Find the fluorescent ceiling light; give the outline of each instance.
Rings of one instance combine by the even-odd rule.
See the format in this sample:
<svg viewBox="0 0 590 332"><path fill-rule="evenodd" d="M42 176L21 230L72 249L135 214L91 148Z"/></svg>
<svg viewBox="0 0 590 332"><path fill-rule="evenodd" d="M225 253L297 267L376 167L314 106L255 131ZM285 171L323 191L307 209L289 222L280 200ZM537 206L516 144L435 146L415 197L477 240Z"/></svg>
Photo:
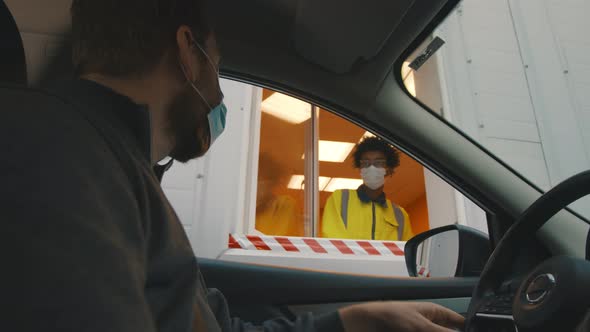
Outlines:
<svg viewBox="0 0 590 332"><path fill-rule="evenodd" d="M360 179L338 178L332 178L332 179L329 184L325 187L324 191L329 192L334 192L335 190L342 189L356 189L364 182Z"/></svg>
<svg viewBox="0 0 590 332"><path fill-rule="evenodd" d="M311 119L311 106L310 104L289 96L276 92L263 101L261 107L262 111L287 122L294 124L299 124Z"/></svg>
<svg viewBox="0 0 590 332"><path fill-rule="evenodd" d="M329 141L319 140L319 161L330 162L336 162L341 163L345 161L348 156L351 152L355 145L354 143L345 142ZM302 159L306 158L304 153L304 155L302 155Z"/></svg>
<svg viewBox="0 0 590 332"><path fill-rule="evenodd" d="M329 141L319 140L319 160L327 162L344 162L348 156L351 152L355 145L354 143L344 142Z"/></svg>
<svg viewBox="0 0 590 332"><path fill-rule="evenodd" d="M359 141L359 143L366 138L371 137L376 137L375 135L367 131L363 134L363 135Z"/></svg>
<svg viewBox="0 0 590 332"><path fill-rule="evenodd" d="M319 184L318 186L320 191L324 191L327 185L331 182L332 178L328 177L324 177L320 176L319 179Z"/></svg>
<svg viewBox="0 0 590 332"><path fill-rule="evenodd" d="M288 186L289 189L302 190L303 190L304 186L304 179L305 179L303 175L293 175L290 180Z"/></svg>
<svg viewBox="0 0 590 332"><path fill-rule="evenodd" d="M305 177L302 175L293 175L290 180L288 186L289 189L302 190L305 188L304 181ZM328 184L332 178L328 177L319 177L319 184L318 186L320 191L324 191L325 188Z"/></svg>

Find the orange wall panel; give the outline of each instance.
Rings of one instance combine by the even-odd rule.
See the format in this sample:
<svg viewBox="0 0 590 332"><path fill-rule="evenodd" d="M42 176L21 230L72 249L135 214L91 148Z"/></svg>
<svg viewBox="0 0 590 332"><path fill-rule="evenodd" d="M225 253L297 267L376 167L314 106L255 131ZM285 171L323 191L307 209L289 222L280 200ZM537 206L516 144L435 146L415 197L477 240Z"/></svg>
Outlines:
<svg viewBox="0 0 590 332"><path fill-rule="evenodd" d="M406 211L409 215L412 227L414 234L418 234L429 230L428 211L426 198L426 194L422 196L409 205L404 207Z"/></svg>

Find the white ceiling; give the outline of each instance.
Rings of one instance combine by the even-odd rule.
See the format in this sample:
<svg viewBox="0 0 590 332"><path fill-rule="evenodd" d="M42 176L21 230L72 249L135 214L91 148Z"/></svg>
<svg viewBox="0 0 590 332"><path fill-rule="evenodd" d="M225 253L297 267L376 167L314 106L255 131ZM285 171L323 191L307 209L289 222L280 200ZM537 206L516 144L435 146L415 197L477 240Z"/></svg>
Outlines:
<svg viewBox="0 0 590 332"><path fill-rule="evenodd" d="M62 34L66 30L70 23L69 10L72 0L4 0L13 15L18 26L21 32L57 35Z"/></svg>

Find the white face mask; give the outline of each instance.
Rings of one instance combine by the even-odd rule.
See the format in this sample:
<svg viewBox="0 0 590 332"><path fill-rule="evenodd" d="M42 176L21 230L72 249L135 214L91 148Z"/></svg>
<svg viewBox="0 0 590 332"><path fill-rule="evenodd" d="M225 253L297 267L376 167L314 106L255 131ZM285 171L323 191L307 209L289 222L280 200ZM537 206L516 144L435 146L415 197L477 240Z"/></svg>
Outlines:
<svg viewBox="0 0 590 332"><path fill-rule="evenodd" d="M378 189L384 185L386 172L385 168L378 168L372 165L370 167L361 169L361 176L365 185L369 188L373 190Z"/></svg>

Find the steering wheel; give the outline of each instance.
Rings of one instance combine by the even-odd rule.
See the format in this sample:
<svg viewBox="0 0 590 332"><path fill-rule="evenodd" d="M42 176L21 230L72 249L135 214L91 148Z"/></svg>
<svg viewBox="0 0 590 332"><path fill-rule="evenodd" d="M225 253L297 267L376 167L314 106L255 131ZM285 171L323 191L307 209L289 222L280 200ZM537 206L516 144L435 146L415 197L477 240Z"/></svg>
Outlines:
<svg viewBox="0 0 590 332"><path fill-rule="evenodd" d="M573 331L583 319L590 306L590 261L564 256L555 256L541 263L522 279L509 280L509 273L514 264L520 248L534 237L537 231L552 217L561 210L580 198L590 194L590 171L585 171L564 181L543 195L528 208L508 231L498 244L484 268L471 300L467 316L466 332L496 331L540 332L549 331Z"/></svg>

